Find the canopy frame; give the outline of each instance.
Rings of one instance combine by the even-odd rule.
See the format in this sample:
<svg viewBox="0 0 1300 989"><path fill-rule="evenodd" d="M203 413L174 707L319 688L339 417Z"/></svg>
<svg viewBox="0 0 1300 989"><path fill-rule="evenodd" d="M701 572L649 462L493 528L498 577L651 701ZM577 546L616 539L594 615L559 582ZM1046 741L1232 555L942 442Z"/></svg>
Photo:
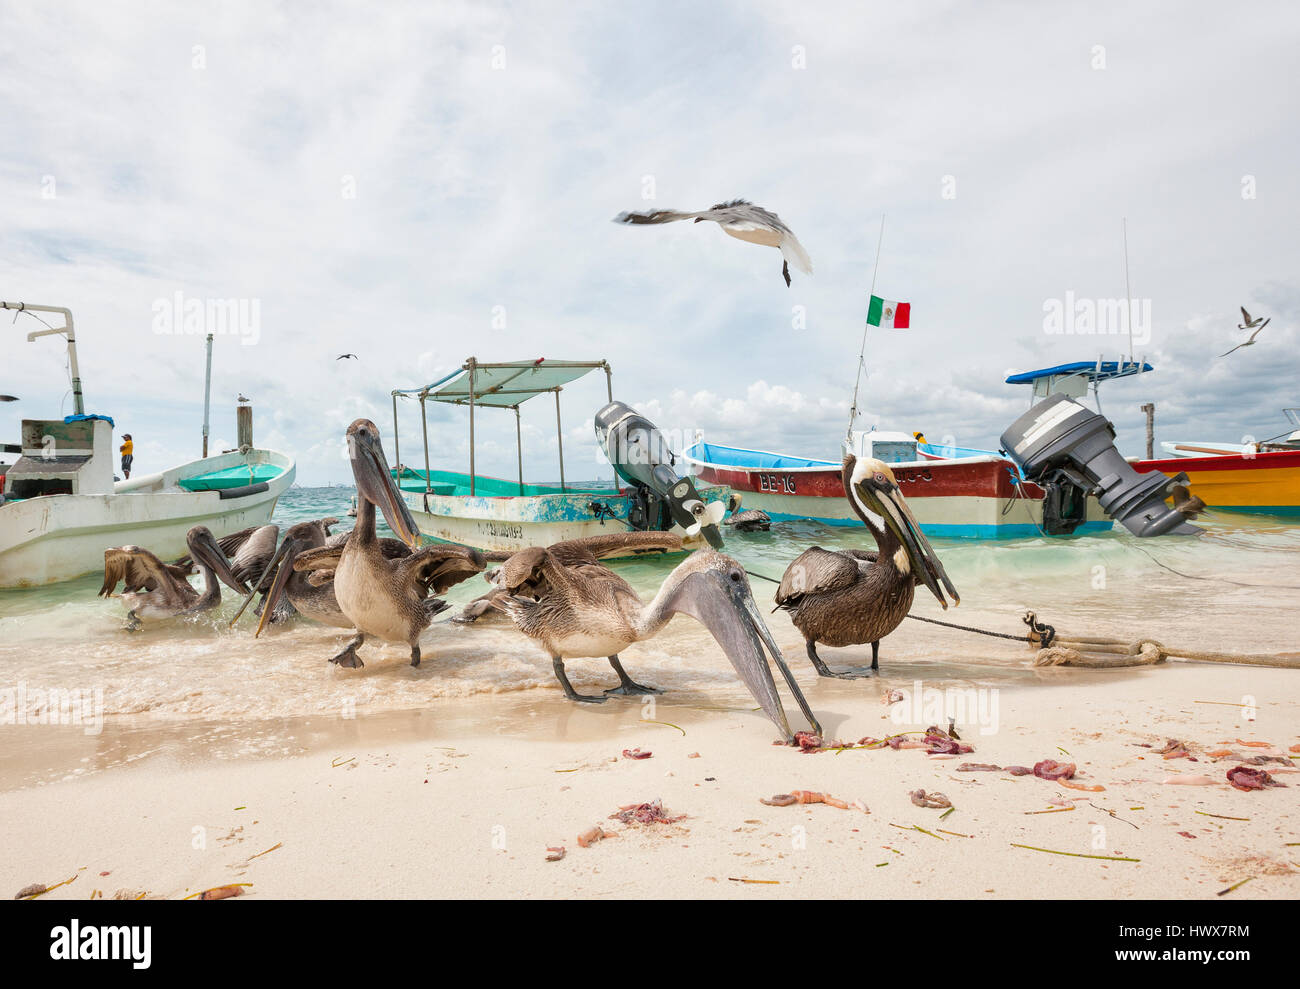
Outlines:
<svg viewBox="0 0 1300 989"><path fill-rule="evenodd" d="M605 371L608 400L612 402L612 369L606 360L585 362L536 360L512 362L481 362L471 356L459 369L437 381L416 389L396 389L392 391L394 444L399 483L402 468L398 435L398 398L417 397L420 403L424 446L426 495L432 492L427 422L427 401L468 406L470 435L470 496L475 494L476 466L476 407L505 408L515 411L519 494L524 494L521 415L520 407L523 403L542 394L554 393L561 491L567 490L564 469L560 393L565 385L597 369ZM519 379L541 368L565 372L557 383L541 387L523 387ZM462 391L457 387L462 379L467 382L467 389ZM479 387L485 380L493 383L480 392ZM490 397L497 400L486 404L483 400Z"/></svg>

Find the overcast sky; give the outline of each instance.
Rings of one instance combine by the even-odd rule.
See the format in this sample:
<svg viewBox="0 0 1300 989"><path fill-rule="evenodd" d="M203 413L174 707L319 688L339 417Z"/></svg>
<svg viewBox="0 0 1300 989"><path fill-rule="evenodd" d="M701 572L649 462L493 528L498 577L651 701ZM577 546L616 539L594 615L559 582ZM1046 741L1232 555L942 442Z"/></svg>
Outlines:
<svg viewBox="0 0 1300 989"><path fill-rule="evenodd" d="M616 394L679 434L699 428L713 441L834 457L846 422L882 213L887 216L875 294L913 303L910 331L870 331L863 421L986 447L1028 406L1027 388L1003 384L1007 372L1127 352L1126 336L1049 334L1044 321L1054 300L1124 298L1122 218L1127 218L1132 293L1152 314L1136 350L1156 373L1102 387L1125 453L1142 452L1142 402L1157 402L1157 439L1240 441L1283 431L1282 407L1299 405L1300 175L1300 9L1286 3L1061 5L924 3L492 4L482 2L282 4L103 4L6 5L0 16L0 299L67 306L75 312L87 410L108 413L135 438L137 471L150 472L199 455L203 401L203 335L161 329L176 300L245 299L246 334L215 339L212 446L232 445L236 393L253 398L257 442L297 456L301 484L349 481L341 436L352 418L374 417L391 447L390 389L430 382L467 359L609 359ZM806 246L816 270L785 287L777 251L729 239L713 224L628 228L609 222L621 210L700 208L739 196L778 212ZM63 350L52 337L26 343L34 321L0 314L5 333L0 390L22 399L0 409L0 435L16 442L19 418L71 413ZM570 479L598 475L589 418L604 399L603 375L565 390L565 454ZM525 405L525 471L533 480L556 477L553 403ZM439 409L429 417L434 466L467 468L469 423L463 409ZM515 470L512 414L482 413L479 469L509 476ZM1255 346L1215 359L1237 342L1240 305L1273 318ZM419 420L407 406L402 460L418 463Z"/></svg>

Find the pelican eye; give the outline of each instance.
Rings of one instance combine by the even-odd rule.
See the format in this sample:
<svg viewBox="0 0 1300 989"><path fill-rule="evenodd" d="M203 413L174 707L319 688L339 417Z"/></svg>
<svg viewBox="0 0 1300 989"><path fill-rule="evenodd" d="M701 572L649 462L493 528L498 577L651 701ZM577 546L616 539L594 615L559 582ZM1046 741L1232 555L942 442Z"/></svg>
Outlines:
<svg viewBox="0 0 1300 989"><path fill-rule="evenodd" d="M740 572L734 571L730 575L730 579L734 582L738 583L742 580Z"/></svg>

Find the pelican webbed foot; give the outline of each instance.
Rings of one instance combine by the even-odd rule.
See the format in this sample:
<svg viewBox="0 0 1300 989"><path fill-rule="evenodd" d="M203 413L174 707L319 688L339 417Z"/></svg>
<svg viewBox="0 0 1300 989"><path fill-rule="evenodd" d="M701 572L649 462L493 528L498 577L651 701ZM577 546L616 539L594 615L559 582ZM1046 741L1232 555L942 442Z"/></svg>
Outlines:
<svg viewBox="0 0 1300 989"><path fill-rule="evenodd" d="M130 610L127 614L127 623L122 630L131 631L140 631L143 626L134 610Z"/></svg>
<svg viewBox="0 0 1300 989"><path fill-rule="evenodd" d="M419 667L421 662L421 652L418 644L413 644L411 647L411 654L410 665L413 667Z"/></svg>
<svg viewBox="0 0 1300 989"><path fill-rule="evenodd" d="M611 666L620 677L620 686L606 690L605 695L637 695L660 694L666 692L662 689L637 683L630 678L621 665L617 655L608 657Z"/></svg>
<svg viewBox="0 0 1300 989"><path fill-rule="evenodd" d="M599 696L583 695L576 692L567 677L561 657L553 657L553 668L565 694L571 700L584 703L603 703L607 700L607 696Z"/></svg>
<svg viewBox="0 0 1300 989"><path fill-rule="evenodd" d="M832 670L821 660L816 651L814 642L810 641L807 644L807 654L818 674L823 677L845 679L869 678L878 671L878 667L876 655L878 648L878 643L873 643L873 661L871 667L857 667L839 671Z"/></svg>
<svg viewBox="0 0 1300 989"><path fill-rule="evenodd" d="M364 642L366 637L364 633L360 633L351 640L340 653L330 658L330 662L345 668L353 669L363 667L364 663L357 654L356 649Z"/></svg>

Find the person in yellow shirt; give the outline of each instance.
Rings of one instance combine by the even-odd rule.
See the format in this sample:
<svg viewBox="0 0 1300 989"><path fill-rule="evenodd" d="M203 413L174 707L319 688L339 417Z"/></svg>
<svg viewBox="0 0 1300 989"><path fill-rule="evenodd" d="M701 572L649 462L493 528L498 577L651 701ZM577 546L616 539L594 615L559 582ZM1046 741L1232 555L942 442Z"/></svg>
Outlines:
<svg viewBox="0 0 1300 989"><path fill-rule="evenodd" d="M133 442L131 434L123 434L124 442L120 445L121 463L124 479L129 479L133 460Z"/></svg>

